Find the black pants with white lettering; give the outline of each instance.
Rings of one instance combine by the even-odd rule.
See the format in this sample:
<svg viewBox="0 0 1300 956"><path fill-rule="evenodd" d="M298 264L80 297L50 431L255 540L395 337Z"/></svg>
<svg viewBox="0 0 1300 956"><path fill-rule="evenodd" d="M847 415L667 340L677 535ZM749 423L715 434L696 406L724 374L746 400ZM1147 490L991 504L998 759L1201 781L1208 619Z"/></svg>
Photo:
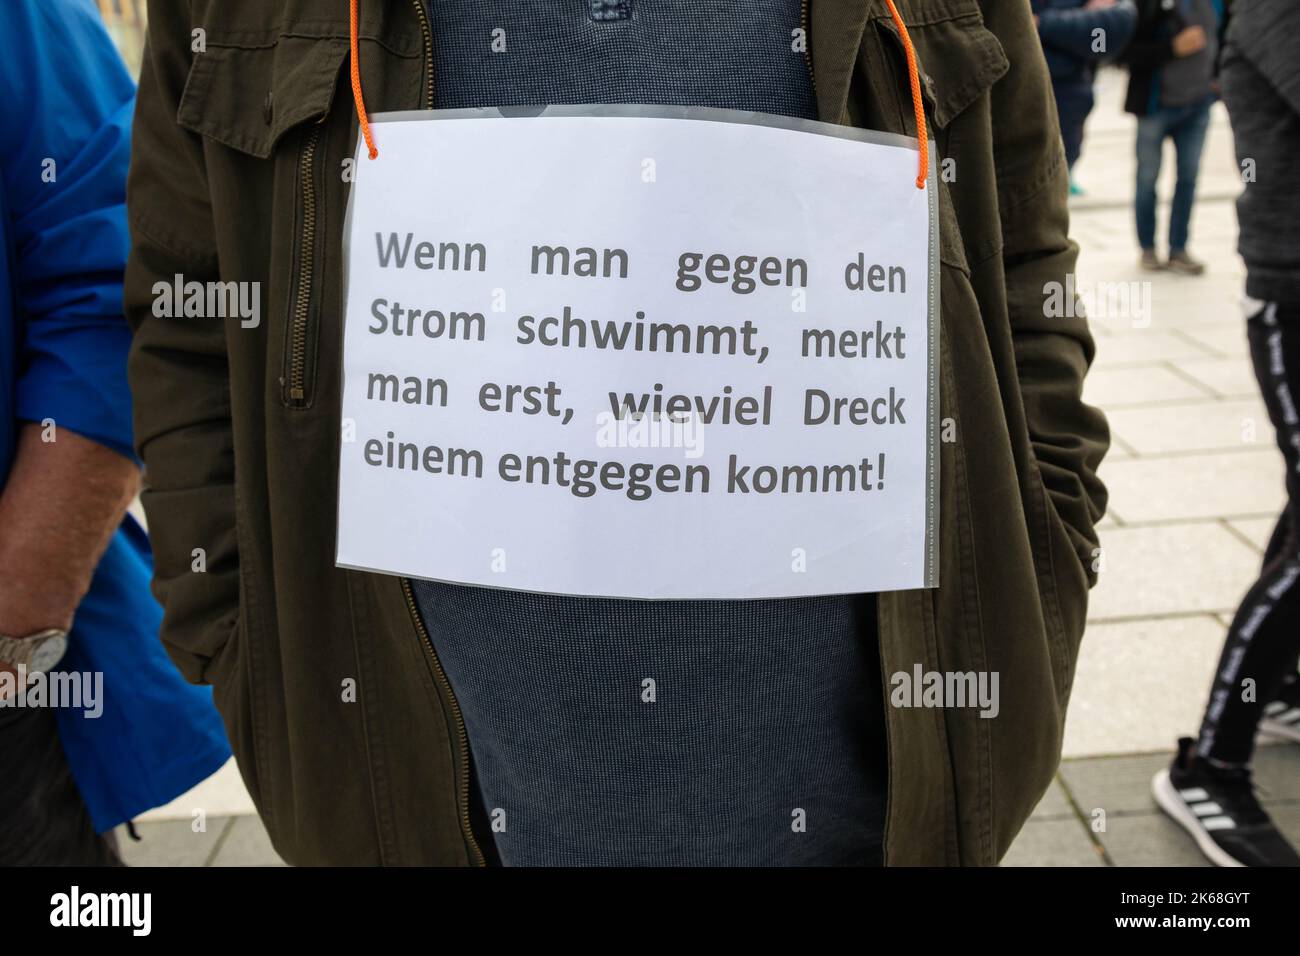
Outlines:
<svg viewBox="0 0 1300 956"><path fill-rule="evenodd" d="M121 865L110 839L96 834L87 809L76 786L60 742L55 712L47 707L10 707L0 708L0 866L108 866Z"/></svg>
<svg viewBox="0 0 1300 956"><path fill-rule="evenodd" d="M1256 731L1263 707L1275 699L1284 681L1296 680L1297 659L1300 655L1300 406L1300 304L1269 303L1246 321L1253 365L1285 463L1288 504L1279 519L1266 550L1262 572L1244 598L1230 626L1197 744L1197 755L1227 764L1241 765L1250 762Z"/></svg>

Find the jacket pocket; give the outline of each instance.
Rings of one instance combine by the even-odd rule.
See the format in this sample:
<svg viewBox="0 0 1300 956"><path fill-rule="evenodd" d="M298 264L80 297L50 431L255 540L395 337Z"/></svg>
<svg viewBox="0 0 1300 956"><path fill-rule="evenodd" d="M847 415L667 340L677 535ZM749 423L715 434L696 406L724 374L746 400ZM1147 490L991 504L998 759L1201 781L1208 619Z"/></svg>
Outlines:
<svg viewBox="0 0 1300 956"><path fill-rule="evenodd" d="M916 53L922 96L930 128L938 153L936 157L941 261L969 275L968 259L948 185L959 180L960 174L948 156L949 131L958 117L983 97L1010 66L999 39L985 27L976 0L927 0L923 3L897 2ZM888 12L875 14L873 25L883 51L893 59L892 69L880 68L878 82L894 77L900 124L915 136L907 80L906 54L902 37Z"/></svg>
<svg viewBox="0 0 1300 956"><path fill-rule="evenodd" d="M320 329L320 287L324 278L321 217L327 120L333 107L349 46L344 38L283 35L255 45L214 45L195 57L178 110L179 124L248 158L276 163L272 214L285 220L270 227L277 244L272 253L273 271L264 309L272 319L265 334L278 337L279 368L267 370L276 378L283 406L299 409L312 407ZM280 192L293 196L291 213Z"/></svg>
<svg viewBox="0 0 1300 956"><path fill-rule="evenodd" d="M977 0L896 0L916 51L922 89L932 124L943 130L1008 70L1010 65L1000 41L985 27ZM896 49L902 54L901 38L888 12L875 15L876 26L891 37Z"/></svg>

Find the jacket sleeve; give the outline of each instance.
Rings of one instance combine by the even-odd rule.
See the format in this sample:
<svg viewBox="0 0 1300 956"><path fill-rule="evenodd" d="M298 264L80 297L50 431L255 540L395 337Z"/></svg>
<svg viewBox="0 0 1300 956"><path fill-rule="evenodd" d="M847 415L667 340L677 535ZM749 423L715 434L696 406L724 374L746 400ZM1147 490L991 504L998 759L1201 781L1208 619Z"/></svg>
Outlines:
<svg viewBox="0 0 1300 956"><path fill-rule="evenodd" d="M1081 7L1069 9L1047 8L1040 13L1038 19L1038 33L1042 42L1082 60L1097 61L1117 57L1132 39L1137 21L1137 9L1127 0L1121 0L1112 7L1091 10ZM1094 33L1098 30L1104 31L1105 51L1097 52L1094 48Z"/></svg>
<svg viewBox="0 0 1300 956"><path fill-rule="evenodd" d="M1094 355L1094 343L1081 308L1059 317L1046 305L1051 290L1063 290L1076 267L1077 245L1068 237L1068 177L1048 76L1027 5L985 0L985 20L1005 49L1011 68L992 90L993 135L1003 241L1006 293L1018 374L1030 440L1047 493L1068 532L1089 583L1094 583L1095 524L1105 511L1106 491L1096 472L1109 443L1108 426L1102 413L1082 402L1082 382Z"/></svg>
<svg viewBox="0 0 1300 956"><path fill-rule="evenodd" d="M1175 58L1172 32L1160 30L1161 20L1157 0L1140 0L1138 21L1135 36L1125 50L1121 60L1130 65L1142 69L1152 69Z"/></svg>
<svg viewBox="0 0 1300 956"><path fill-rule="evenodd" d="M137 449L146 466L143 499L155 553L154 592L164 608L162 639L185 677L194 682L206 682L210 665L220 654L237 624L239 599L239 563L235 527L234 457L224 319L173 316L166 307L155 308L155 286L176 280L206 282L218 278L218 261L201 138L179 127L175 118L191 61L188 5L158 0L149 3L149 32L141 74L127 194L131 244L124 287L127 316L135 331L129 370L134 399Z"/></svg>
<svg viewBox="0 0 1300 956"><path fill-rule="evenodd" d="M48 420L127 456L132 456L131 415L125 368L131 333L122 315L122 271L128 249L124 189L129 153L133 84L90 0L10 0L0 5L0 94L7 109L0 135L0 202L10 223L16 299L21 318L13 413L19 421Z"/></svg>

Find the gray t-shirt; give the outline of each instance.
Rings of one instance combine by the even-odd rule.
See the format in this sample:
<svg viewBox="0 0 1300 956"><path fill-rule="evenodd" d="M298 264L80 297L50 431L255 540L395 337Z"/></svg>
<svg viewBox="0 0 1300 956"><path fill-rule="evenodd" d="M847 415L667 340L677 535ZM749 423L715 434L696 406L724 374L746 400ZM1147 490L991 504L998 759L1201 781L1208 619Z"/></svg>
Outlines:
<svg viewBox="0 0 1300 956"><path fill-rule="evenodd" d="M879 863L886 792L882 681L876 645L875 600L869 595L750 601L639 601L581 598L416 581L416 601L467 722L480 808L497 826L494 850L506 865L827 865ZM431 0L438 108L559 103L642 103L736 108L815 119L816 107L803 53L791 47L800 24L800 0L718 0L705 4L665 0Z"/></svg>

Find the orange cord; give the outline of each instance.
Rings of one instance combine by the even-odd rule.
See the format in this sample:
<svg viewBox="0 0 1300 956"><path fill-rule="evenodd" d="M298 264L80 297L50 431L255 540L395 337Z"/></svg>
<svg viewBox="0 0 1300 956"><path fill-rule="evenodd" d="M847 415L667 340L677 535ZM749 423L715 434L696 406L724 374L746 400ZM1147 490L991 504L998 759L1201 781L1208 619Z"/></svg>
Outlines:
<svg viewBox="0 0 1300 956"><path fill-rule="evenodd" d="M905 25L893 1L885 0L894 23L898 30L905 50L919 145L919 165L916 185L918 189L924 189L928 173L928 144L924 106L921 91L920 78L914 49Z"/></svg>
<svg viewBox="0 0 1300 956"><path fill-rule="evenodd" d="M378 157L378 151L375 145L363 96L359 68L358 13L358 0L350 0L350 71L353 96L362 134L368 149L369 157L372 161Z"/></svg>

